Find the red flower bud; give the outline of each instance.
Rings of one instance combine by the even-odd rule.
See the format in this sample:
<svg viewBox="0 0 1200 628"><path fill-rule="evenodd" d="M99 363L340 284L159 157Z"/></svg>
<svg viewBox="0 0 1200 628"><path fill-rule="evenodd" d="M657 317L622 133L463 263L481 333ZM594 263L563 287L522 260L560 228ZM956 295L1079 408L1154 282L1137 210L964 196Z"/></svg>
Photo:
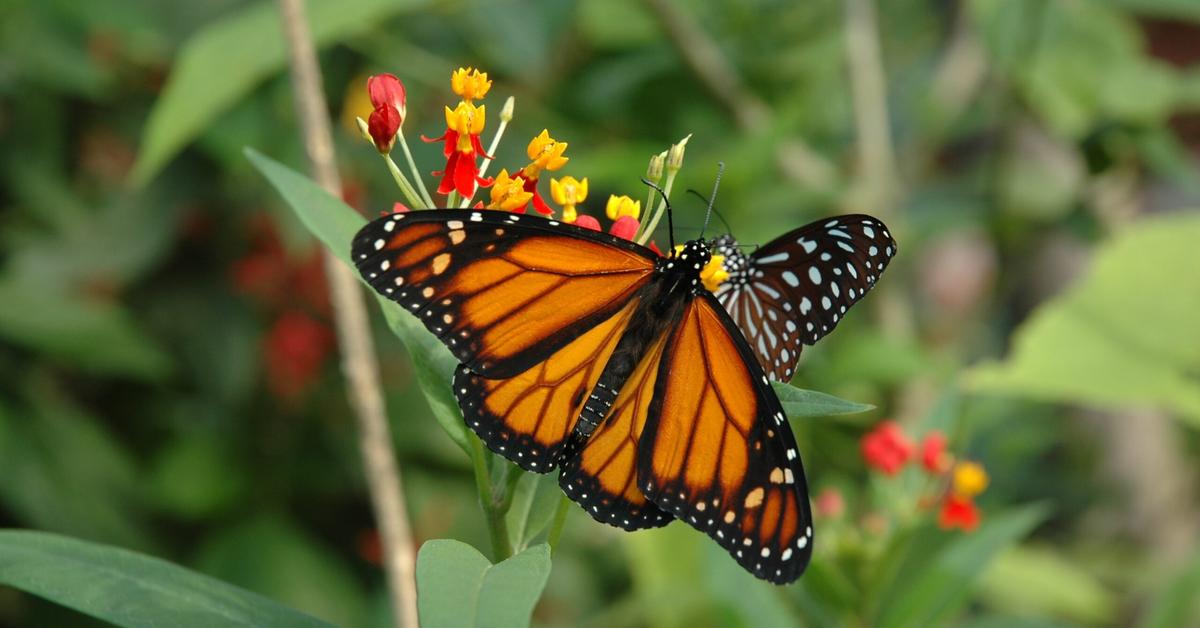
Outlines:
<svg viewBox="0 0 1200 628"><path fill-rule="evenodd" d="M819 493L814 501L815 511L816 516L828 518L838 518L844 513L845 507L845 502L843 496L840 491L834 488L826 488Z"/></svg>
<svg viewBox="0 0 1200 628"><path fill-rule="evenodd" d="M578 226L596 231L601 231L601 226L596 218L586 215L579 215L574 224Z"/></svg>
<svg viewBox="0 0 1200 628"><path fill-rule="evenodd" d="M402 120L401 114L392 105L384 104L373 111L370 115L368 121L368 132L378 151L382 154L389 154L394 145Z"/></svg>
<svg viewBox="0 0 1200 628"><path fill-rule="evenodd" d="M628 240L633 240L637 232L640 225L639 221L635 218L626 214L617 219L610 230L610 234Z"/></svg>
<svg viewBox="0 0 1200 628"><path fill-rule="evenodd" d="M406 114L406 93L403 85L398 78L391 74L380 74L368 78L368 90L371 102L375 109L379 109L385 105L389 105L395 109L398 114L401 124Z"/></svg>

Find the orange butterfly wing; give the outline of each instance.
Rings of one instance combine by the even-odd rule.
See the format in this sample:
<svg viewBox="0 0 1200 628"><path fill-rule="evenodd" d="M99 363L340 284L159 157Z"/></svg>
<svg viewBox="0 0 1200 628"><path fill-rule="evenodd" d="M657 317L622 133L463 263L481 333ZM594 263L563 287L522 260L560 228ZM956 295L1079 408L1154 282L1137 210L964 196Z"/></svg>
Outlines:
<svg viewBox="0 0 1200 628"><path fill-rule="evenodd" d="M649 501L637 485L637 451L653 396L666 339L665 335L657 340L639 362L621 389L606 418L577 455L563 463L559 481L563 491L595 519L630 531L666 525L674 518Z"/></svg>
<svg viewBox="0 0 1200 628"><path fill-rule="evenodd" d="M620 310L649 281L654 271L654 256L649 250L613 236L542 219L522 219L522 215L496 211L432 210L393 214L372 222L355 237L351 254L361 274L373 288L408 309L449 347L457 359L478 375L493 378L511 378L526 371Z"/></svg>
<svg viewBox="0 0 1200 628"><path fill-rule="evenodd" d="M743 566L757 576L780 584L794 581L806 567L812 552L812 520L804 474L794 438L779 403L751 349L717 299L705 292L692 300L667 344L638 453L638 478L645 495L661 508L711 536Z"/></svg>

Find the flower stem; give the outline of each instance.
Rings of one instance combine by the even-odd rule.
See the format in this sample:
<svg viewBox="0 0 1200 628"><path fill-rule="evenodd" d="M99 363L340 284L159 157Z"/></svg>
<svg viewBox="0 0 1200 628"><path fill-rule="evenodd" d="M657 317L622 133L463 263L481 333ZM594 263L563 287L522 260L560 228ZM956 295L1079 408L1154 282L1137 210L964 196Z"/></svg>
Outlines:
<svg viewBox="0 0 1200 628"><path fill-rule="evenodd" d="M471 455L479 501L485 517L493 552L494 563L502 561L513 555L505 517L507 506L511 504L511 499L502 494L497 496L491 480L484 448L480 440L473 435L468 437L471 450ZM505 493L512 493L510 489Z"/></svg>
<svg viewBox="0 0 1200 628"><path fill-rule="evenodd" d="M434 207L433 201L421 176L408 145L401 126L398 132L398 137L400 144L413 177L417 184L417 188L420 192L421 196L428 209Z"/></svg>
<svg viewBox="0 0 1200 628"><path fill-rule="evenodd" d="M650 240L657 225L665 211L667 200L671 192L674 181L677 175L678 170L673 169L669 169L666 176L666 180L663 188L664 194L658 205L652 218L645 226L643 233L638 239L638 244L645 245Z"/></svg>
<svg viewBox="0 0 1200 628"><path fill-rule="evenodd" d="M447 194L446 199L446 208L452 208L458 205L459 200L459 196L456 190L452 190Z"/></svg>
<svg viewBox="0 0 1200 628"><path fill-rule="evenodd" d="M406 198L413 209L419 209L426 203L419 195L391 157L390 154L382 154L383 157L394 180ZM432 202L430 202L428 207L432 207Z"/></svg>

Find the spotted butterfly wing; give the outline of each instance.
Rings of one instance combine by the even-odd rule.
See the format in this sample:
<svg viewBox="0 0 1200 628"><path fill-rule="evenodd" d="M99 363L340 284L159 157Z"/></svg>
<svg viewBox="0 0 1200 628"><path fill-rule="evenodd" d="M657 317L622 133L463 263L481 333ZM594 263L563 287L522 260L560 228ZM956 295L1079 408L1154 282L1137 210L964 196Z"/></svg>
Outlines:
<svg viewBox="0 0 1200 628"><path fill-rule="evenodd" d="M716 296L746 337L759 362L772 379L787 382L792 377L803 346L813 344L834 329L849 309L871 289L896 252L896 244L883 222L867 215L844 215L814 222L783 235L750 254L743 253L732 236L722 236L715 241L714 252L725 256L725 267L731 276L716 290Z"/></svg>
<svg viewBox="0 0 1200 628"><path fill-rule="evenodd" d="M776 398L743 335L698 278L709 257L708 244L696 240L665 258L626 240L533 216L469 210L431 210L387 216L368 224L352 242L352 257L367 283L417 316L462 362L452 383L466 422L489 447L531 472L559 470L563 490L597 520L628 529L656 527L678 517L712 536L755 576L784 584L797 578L809 560L812 534L807 492L796 446Z"/></svg>

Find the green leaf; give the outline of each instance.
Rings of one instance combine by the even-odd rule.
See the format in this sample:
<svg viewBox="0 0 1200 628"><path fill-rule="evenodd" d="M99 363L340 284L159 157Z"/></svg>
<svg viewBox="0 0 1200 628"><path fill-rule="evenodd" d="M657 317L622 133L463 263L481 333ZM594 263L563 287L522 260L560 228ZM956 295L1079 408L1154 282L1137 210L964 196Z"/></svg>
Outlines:
<svg viewBox="0 0 1200 628"><path fill-rule="evenodd" d="M215 118L230 108L265 79L280 72L286 63L286 49L281 30L281 22L275 2L260 1L204 27L183 45L161 95L150 114L131 179L137 185L144 185L177 153L208 127ZM428 5L427 0L309 0L307 15L314 43L322 46L378 25L389 16Z"/></svg>
<svg viewBox="0 0 1200 628"><path fill-rule="evenodd" d="M283 516L264 514L222 530L210 537L198 551L194 563L198 569L232 584L260 592L295 608L339 626L360 626L364 624L366 600L353 571L341 555Z"/></svg>
<svg viewBox="0 0 1200 628"><path fill-rule="evenodd" d="M154 628L165 626L237 626L256 627L329 626L323 622L258 595L158 559L120 549L41 532L17 530L0 530L0 582L120 626Z"/></svg>
<svg viewBox="0 0 1200 628"><path fill-rule="evenodd" d="M252 149L246 149L247 156L283 197L308 229L324 243L335 256L349 267L355 268L350 259L350 244L354 236L366 223L365 219L339 199L332 196L308 178ZM392 330L401 340L412 358L418 382L438 422L454 442L469 454L467 429L450 385L452 374L457 362L447 349L412 316L384 297L377 295L377 299Z"/></svg>
<svg viewBox="0 0 1200 628"><path fill-rule="evenodd" d="M518 551L526 547L549 526L562 495L558 482L557 474L522 473L514 489L514 495L506 517L511 543Z"/></svg>
<svg viewBox="0 0 1200 628"><path fill-rule="evenodd" d="M886 628L914 627L933 625L964 605L972 587L998 553L1028 535L1047 515L1047 509L1039 504L989 517L975 532L964 534L940 531L931 527L924 528L911 543L906 543L906 554L889 589L884 592L883 601L877 616L877 625ZM936 548L941 543L941 548L931 552L930 547Z"/></svg>
<svg viewBox="0 0 1200 628"><path fill-rule="evenodd" d="M967 373L966 383L971 389L1038 399L1096 405L1151 405L1175 411L1200 426L1200 325L1196 324L1195 313L1200 311L1200 282L1186 280L1188 269L1200 268L1200 249L1194 245L1200 238L1200 214L1186 213L1142 221L1098 248L1090 274L1063 295L1042 306L1018 329L1010 356L1002 362L981 364Z"/></svg>
<svg viewBox="0 0 1200 628"><path fill-rule="evenodd" d="M486 627L512 627L529 625L533 609L545 586L551 570L550 549L547 544L536 545L495 565L491 564L484 556L471 546L455 540L441 539L426 542L418 552L417 567L418 607L421 625L430 627L453 626L465 628Z"/></svg>
<svg viewBox="0 0 1200 628"><path fill-rule="evenodd" d="M0 279L0 335L5 339L100 374L155 380L167 375L171 367L170 358L153 340L144 334L126 310L117 304L90 299L7 278Z"/></svg>
<svg viewBox="0 0 1200 628"><path fill-rule="evenodd" d="M874 405L852 402L825 393L797 388L785 383L771 382L787 416L792 419L799 418L855 414L869 411L874 409Z"/></svg>
<svg viewBox="0 0 1200 628"><path fill-rule="evenodd" d="M983 576L980 586L980 595L992 608L1022 615L1060 617L1091 625L1117 623L1115 598L1088 569L1047 548L1016 546L1001 554Z"/></svg>

